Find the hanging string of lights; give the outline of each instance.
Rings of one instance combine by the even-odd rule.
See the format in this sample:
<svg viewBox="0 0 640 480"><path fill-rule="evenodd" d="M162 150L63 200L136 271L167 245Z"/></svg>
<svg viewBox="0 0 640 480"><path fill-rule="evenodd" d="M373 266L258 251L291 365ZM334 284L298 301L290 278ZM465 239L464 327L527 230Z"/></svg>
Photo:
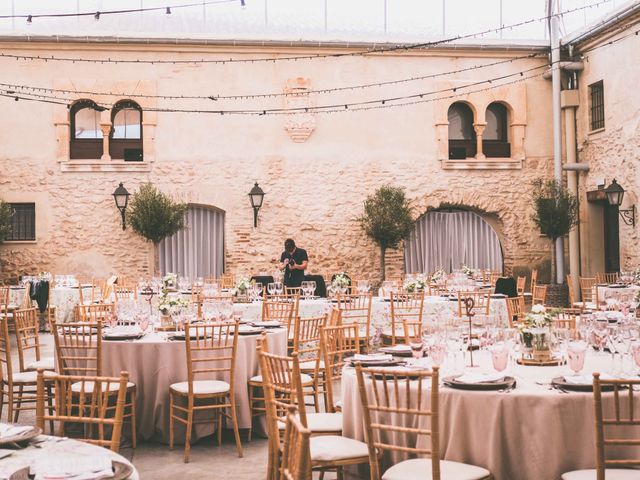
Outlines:
<svg viewBox="0 0 640 480"><path fill-rule="evenodd" d="M567 14L597 7L611 2L614 0L600 0L598 2L562 11L556 14L540 17L464 35L458 35L438 40L420 43L377 47L349 52L342 52L293 56L253 58L202 59L181 60L175 59L171 60L121 59L92 59L80 57L59 57L53 56L12 54L0 52L0 58L6 58L18 60L51 61L78 63L113 64L138 64L142 65L167 64L216 64L251 63L307 60L325 58L338 58L370 55L429 48L456 41L481 37L493 33L498 33L504 30L516 28L538 22L545 21L556 15L562 16Z"/></svg>
<svg viewBox="0 0 640 480"><path fill-rule="evenodd" d="M26 19L27 23L32 23L34 19L43 18L89 17L92 16L97 20L104 16L113 15L117 15L133 13L141 13L157 11L163 11L168 15L172 14L172 9L177 9L195 7L200 7L208 5L223 4L238 3L245 8L245 0L210 0L208 1L202 1L198 3L180 4L158 7L151 7L131 9L106 10L102 11L78 12L59 13L25 14L0 15L0 19Z"/></svg>
<svg viewBox="0 0 640 480"><path fill-rule="evenodd" d="M277 92L257 94L229 95L160 95L142 94L119 92L121 93L62 89L11 84L0 82L0 87L17 90L33 91L34 93L43 92L96 96L101 96L137 99L192 100L244 100L262 98L272 98L292 96L299 96L300 92ZM304 95L324 94L352 90L356 90L402 84L457 74L510 63L520 60L538 57L538 53L530 54L492 62L449 71L392 80L363 84L311 90L305 90Z"/></svg>

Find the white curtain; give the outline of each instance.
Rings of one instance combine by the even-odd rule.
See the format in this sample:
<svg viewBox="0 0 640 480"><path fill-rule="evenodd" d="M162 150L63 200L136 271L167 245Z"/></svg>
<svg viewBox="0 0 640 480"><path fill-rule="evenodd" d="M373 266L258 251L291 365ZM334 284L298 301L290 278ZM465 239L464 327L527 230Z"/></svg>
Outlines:
<svg viewBox="0 0 640 480"><path fill-rule="evenodd" d="M190 206L185 215L187 228L162 241L159 246L160 258L160 269L164 276L168 271L192 279L209 276L219 277L223 274L224 264L224 212L197 206Z"/></svg>
<svg viewBox="0 0 640 480"><path fill-rule="evenodd" d="M469 211L436 211L429 212L418 219L414 230L405 244L405 268L407 273L422 273L429 274L440 268L450 271L465 265L471 268L496 270L502 271L503 259L501 246L497 235L491 226L477 214Z"/></svg>

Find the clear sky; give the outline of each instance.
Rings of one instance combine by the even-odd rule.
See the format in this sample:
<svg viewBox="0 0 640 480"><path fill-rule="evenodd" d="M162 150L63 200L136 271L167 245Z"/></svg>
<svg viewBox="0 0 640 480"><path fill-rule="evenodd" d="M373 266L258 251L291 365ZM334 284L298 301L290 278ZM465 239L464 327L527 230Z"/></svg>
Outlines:
<svg viewBox="0 0 640 480"><path fill-rule="evenodd" d="M172 9L170 16L165 11L102 16L98 22L92 16L81 18L34 19L30 25L23 19L0 19L0 33L119 35L124 36L204 36L218 38L271 38L339 40L400 41L414 42L454 35L475 32L545 16L545 0L245 0L246 6L242 9L240 0L230 0L226 3ZM198 0L0 0L0 15L34 15L40 13L94 12L115 9L125 9L198 3ZM627 2L622 0L560 0L562 11L606 1L603 5L566 15L563 19L565 33L581 28ZM536 22L528 25L485 36L482 38L525 39L546 39L546 28L544 22Z"/></svg>

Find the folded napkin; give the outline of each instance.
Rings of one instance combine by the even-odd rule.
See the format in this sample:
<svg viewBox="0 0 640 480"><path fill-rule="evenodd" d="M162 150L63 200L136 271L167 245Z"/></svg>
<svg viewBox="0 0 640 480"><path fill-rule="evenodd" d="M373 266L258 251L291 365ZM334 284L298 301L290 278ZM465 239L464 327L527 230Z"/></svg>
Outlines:
<svg viewBox="0 0 640 480"><path fill-rule="evenodd" d="M593 376L588 374L583 374L581 375L570 375L564 376L564 379L567 384L576 385L593 385ZM610 375L602 373L600 376L600 380L612 380L617 379Z"/></svg>
<svg viewBox="0 0 640 480"><path fill-rule="evenodd" d="M411 351L411 347L408 345L403 344L399 344L392 347L385 347L382 349L388 352L402 352Z"/></svg>
<svg viewBox="0 0 640 480"><path fill-rule="evenodd" d="M504 372L496 372L494 373L485 374L473 373L467 373L460 376L456 378L457 383L458 382L470 384L481 383L491 383L498 382L504 380L505 376Z"/></svg>
<svg viewBox="0 0 640 480"><path fill-rule="evenodd" d="M0 438L12 437L18 435L34 430L32 426L15 425L3 423L0 423Z"/></svg>
<svg viewBox="0 0 640 480"><path fill-rule="evenodd" d="M64 455L44 455L35 457L30 467L30 472L34 477L35 480L63 479L74 480L97 480L113 478L112 463L111 458L107 455L90 456L69 454L65 453Z"/></svg>
<svg viewBox="0 0 640 480"><path fill-rule="evenodd" d="M136 335L140 333L140 327L137 325L122 325L114 328L108 329L105 334L108 336L127 335Z"/></svg>
<svg viewBox="0 0 640 480"><path fill-rule="evenodd" d="M393 360L393 356L389 354L355 354L352 358L353 361L384 361L389 360L389 361Z"/></svg>

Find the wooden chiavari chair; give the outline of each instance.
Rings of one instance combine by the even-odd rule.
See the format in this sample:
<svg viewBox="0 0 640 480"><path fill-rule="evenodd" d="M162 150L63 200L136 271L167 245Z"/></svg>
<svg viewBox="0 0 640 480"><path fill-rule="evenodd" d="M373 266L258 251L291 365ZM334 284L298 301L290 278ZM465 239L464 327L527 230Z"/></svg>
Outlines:
<svg viewBox="0 0 640 480"><path fill-rule="evenodd" d="M351 324L357 324L359 327L359 340L362 344L361 351L368 351L369 346L368 343L371 337L371 315L372 293L365 293L361 294L338 294L336 306L340 312L340 321L342 325Z"/></svg>
<svg viewBox="0 0 640 480"><path fill-rule="evenodd" d="M26 309L19 309L14 312L15 331L19 362L21 372L28 371L35 371L42 369L49 371L55 371L55 365L54 357L49 357L41 358L41 354L38 317L36 307ZM35 358L29 362L25 357L25 354L32 350Z"/></svg>
<svg viewBox="0 0 640 480"><path fill-rule="evenodd" d="M294 332L294 328L293 322L298 315L299 301L299 295L287 296L289 295L266 295L263 300L262 305L262 321L277 321L287 328L288 334L288 339L292 341Z"/></svg>
<svg viewBox="0 0 640 480"><path fill-rule="evenodd" d="M554 328L563 328L575 331L577 324L577 320L580 315L580 309L574 309L568 308L561 311L553 320L552 324Z"/></svg>
<svg viewBox="0 0 640 480"><path fill-rule="evenodd" d="M517 295L519 296L523 296L525 292L526 284L526 276L518 276L517 279L516 285Z"/></svg>
<svg viewBox="0 0 640 480"><path fill-rule="evenodd" d="M327 320L325 324L327 326L336 326L341 325L341 317L340 319L341 314L340 310L334 306L333 306L328 314Z"/></svg>
<svg viewBox="0 0 640 480"><path fill-rule="evenodd" d="M535 305L539 304L544 306L546 303L546 298L548 286L546 285L536 285L533 291L532 304Z"/></svg>
<svg viewBox="0 0 640 480"><path fill-rule="evenodd" d="M98 438L91 438L91 435L85 435L83 440L89 443L108 448L114 452L119 451L121 437L125 399L127 393L128 373L122 371L119 378L111 377L54 375L46 378L44 370L37 370L37 390L36 425L44 430L45 421L58 424L57 435L61 437L69 434L65 430L66 423L83 424L89 427L97 426ZM53 410L45 414L45 388L50 388L50 382L54 384L55 392ZM105 431L107 428L111 428L110 439L105 439ZM93 432L93 428L84 429L84 433Z"/></svg>
<svg viewBox="0 0 640 480"><path fill-rule="evenodd" d="M300 318L296 321L294 338L293 351L297 352L300 360L300 369L301 373L308 374L313 380L313 384L310 392L305 391L305 395L309 393L313 396L315 411L320 412L319 393L323 388L324 378L324 367L320 347L320 329L325 325L326 316L320 316L318 317Z"/></svg>
<svg viewBox="0 0 640 480"><path fill-rule="evenodd" d="M491 272L490 274L490 278L489 280L491 284L491 287L494 291L496 284L497 280L503 276L501 272Z"/></svg>
<svg viewBox="0 0 640 480"><path fill-rule="evenodd" d="M176 420L186 426L184 462L189 462L190 457L191 437L193 425L197 423L211 422L211 420L196 421L193 414L202 411L214 411L214 421L217 425L218 444L221 446L223 417L231 421L234 433L238 457L242 457L243 453L238 426L235 393L235 372L239 322L235 323L212 323L185 325L186 360L188 375L187 381L171 384L170 389L170 425L169 446L173 450L174 440L174 425ZM186 407L178 404L179 399L187 402ZM223 380L210 380L212 376L225 378Z"/></svg>
<svg viewBox="0 0 640 480"><path fill-rule="evenodd" d="M83 304L78 305L78 310L81 322L95 323L99 322L102 323L106 322L109 316L115 314L115 304L111 303L107 304L100 303L96 304L83 305Z"/></svg>
<svg viewBox="0 0 640 480"><path fill-rule="evenodd" d="M135 286L128 285L125 281L119 282L113 286L114 298L116 303L121 300L137 300L137 290Z"/></svg>
<svg viewBox="0 0 640 480"><path fill-rule="evenodd" d="M524 292L523 297L527 300L531 300L537 284L537 279L538 273L537 269L533 269L531 272L529 292Z"/></svg>
<svg viewBox="0 0 640 480"><path fill-rule="evenodd" d="M280 480L312 480L312 472L310 448L310 441L311 431L305 428L300 421L297 415L297 409L291 406L287 415L283 443Z"/></svg>
<svg viewBox="0 0 640 480"><path fill-rule="evenodd" d="M598 307L596 295L596 286L597 282L595 277L579 277L579 279L581 298L585 309L596 310Z"/></svg>
<svg viewBox="0 0 640 480"><path fill-rule="evenodd" d="M613 284L618 283L619 279L619 277L618 273L596 273L596 283L601 284Z"/></svg>
<svg viewBox="0 0 640 480"><path fill-rule="evenodd" d="M7 286L0 286L0 319L5 318L13 317L13 313L9 311L10 309L9 301L10 297L10 288Z"/></svg>
<svg viewBox="0 0 640 480"><path fill-rule="evenodd" d="M584 309L584 302L577 301L576 293L574 287L573 280L573 276L569 273L566 278L568 288L569 298L569 303L571 308L577 308Z"/></svg>
<svg viewBox="0 0 640 480"><path fill-rule="evenodd" d="M219 280L219 282L220 288L227 289L234 288L235 286L235 275L227 273L226 273L222 275L222 276Z"/></svg>
<svg viewBox="0 0 640 480"><path fill-rule="evenodd" d="M640 380L605 380L600 378L600 373L593 373L593 396L595 411L596 468L565 473L561 476L561 480L586 480L590 479L601 480L630 480L638 478L640 462L637 447L640 443L640 419L637 415L638 395ZM613 389L613 394L608 401L613 403L612 408L607 408L603 405L602 394L603 389ZM608 459L606 450L608 446L615 447L623 453L616 454L614 458ZM612 416L609 412L614 412Z"/></svg>
<svg viewBox="0 0 640 480"><path fill-rule="evenodd" d="M384 451L401 452L422 457L399 462L385 471L384 478L403 479L409 480L421 478L429 478L435 480L446 479L487 480L491 478L491 473L484 468L452 461L444 461L440 459L439 393L439 367L433 367L432 371L409 371L400 373L382 369L364 368L360 365L356 365L356 372L365 426L365 437L368 446L371 480L380 480L381 476L379 456ZM423 446L420 438L428 437Z"/></svg>
<svg viewBox="0 0 640 480"><path fill-rule="evenodd" d="M523 320L525 313L525 306L524 297L517 296L519 297L506 298L505 301L506 301L509 324L509 327L512 328Z"/></svg>
<svg viewBox="0 0 640 480"><path fill-rule="evenodd" d="M354 324L346 324L348 325L330 326L325 326L320 329L321 339L321 350L323 357L324 364L325 396L325 408L328 413L332 413L342 409L334 400L334 388L335 384L340 382L342 375L343 368L347 358L356 354L361 353L361 345L358 340L359 330L358 326Z"/></svg>
<svg viewBox="0 0 640 480"><path fill-rule="evenodd" d="M412 338L422 337L422 328L423 326L422 321L410 320L403 320L404 341L406 345L410 345L409 344Z"/></svg>
<svg viewBox="0 0 640 480"><path fill-rule="evenodd" d="M447 286L445 282L444 284L430 284L428 287L428 295L431 296L439 297L443 296L447 296L449 295L449 291Z"/></svg>
<svg viewBox="0 0 640 480"><path fill-rule="evenodd" d="M98 321L90 323L58 323L54 321L50 324L54 338L58 369L61 374L67 376L102 376L102 322ZM127 382L123 419L129 419L131 427L132 447L136 448L137 441L136 422L136 397L137 391L135 383ZM73 384L71 390L79 392L83 385ZM116 406L110 405L109 409L113 410ZM114 390L111 394L115 396L117 392Z"/></svg>
<svg viewBox="0 0 640 480"><path fill-rule="evenodd" d="M462 317L466 315L466 309L465 300L468 298L472 298L474 302L473 313L483 315L490 315L490 303L491 297L488 293L480 291L458 291L458 316Z"/></svg>
<svg viewBox="0 0 640 480"><path fill-rule="evenodd" d="M390 340L391 345L396 346L398 338L402 339L405 337L403 329L401 332L400 327L404 321L416 321L422 323L423 319L424 301L424 292L402 293L391 293L390 300L391 326L391 330L383 331L383 337Z"/></svg>
<svg viewBox="0 0 640 480"><path fill-rule="evenodd" d="M269 443L269 454L267 479L277 479L280 468L282 449L281 437L286 425L286 416L290 407L298 407L298 417L302 425L311 431L311 451L322 451L322 460L312 458L312 466L323 470L340 468L343 466L364 463L368 460L366 446L363 442L340 436L342 425L341 414L306 413L304 406L304 398L300 382L296 380L300 377L299 364L296 351L291 357L277 356L264 351L260 347L259 352L261 369L263 376L263 388L265 393L267 416L266 414Z"/></svg>

